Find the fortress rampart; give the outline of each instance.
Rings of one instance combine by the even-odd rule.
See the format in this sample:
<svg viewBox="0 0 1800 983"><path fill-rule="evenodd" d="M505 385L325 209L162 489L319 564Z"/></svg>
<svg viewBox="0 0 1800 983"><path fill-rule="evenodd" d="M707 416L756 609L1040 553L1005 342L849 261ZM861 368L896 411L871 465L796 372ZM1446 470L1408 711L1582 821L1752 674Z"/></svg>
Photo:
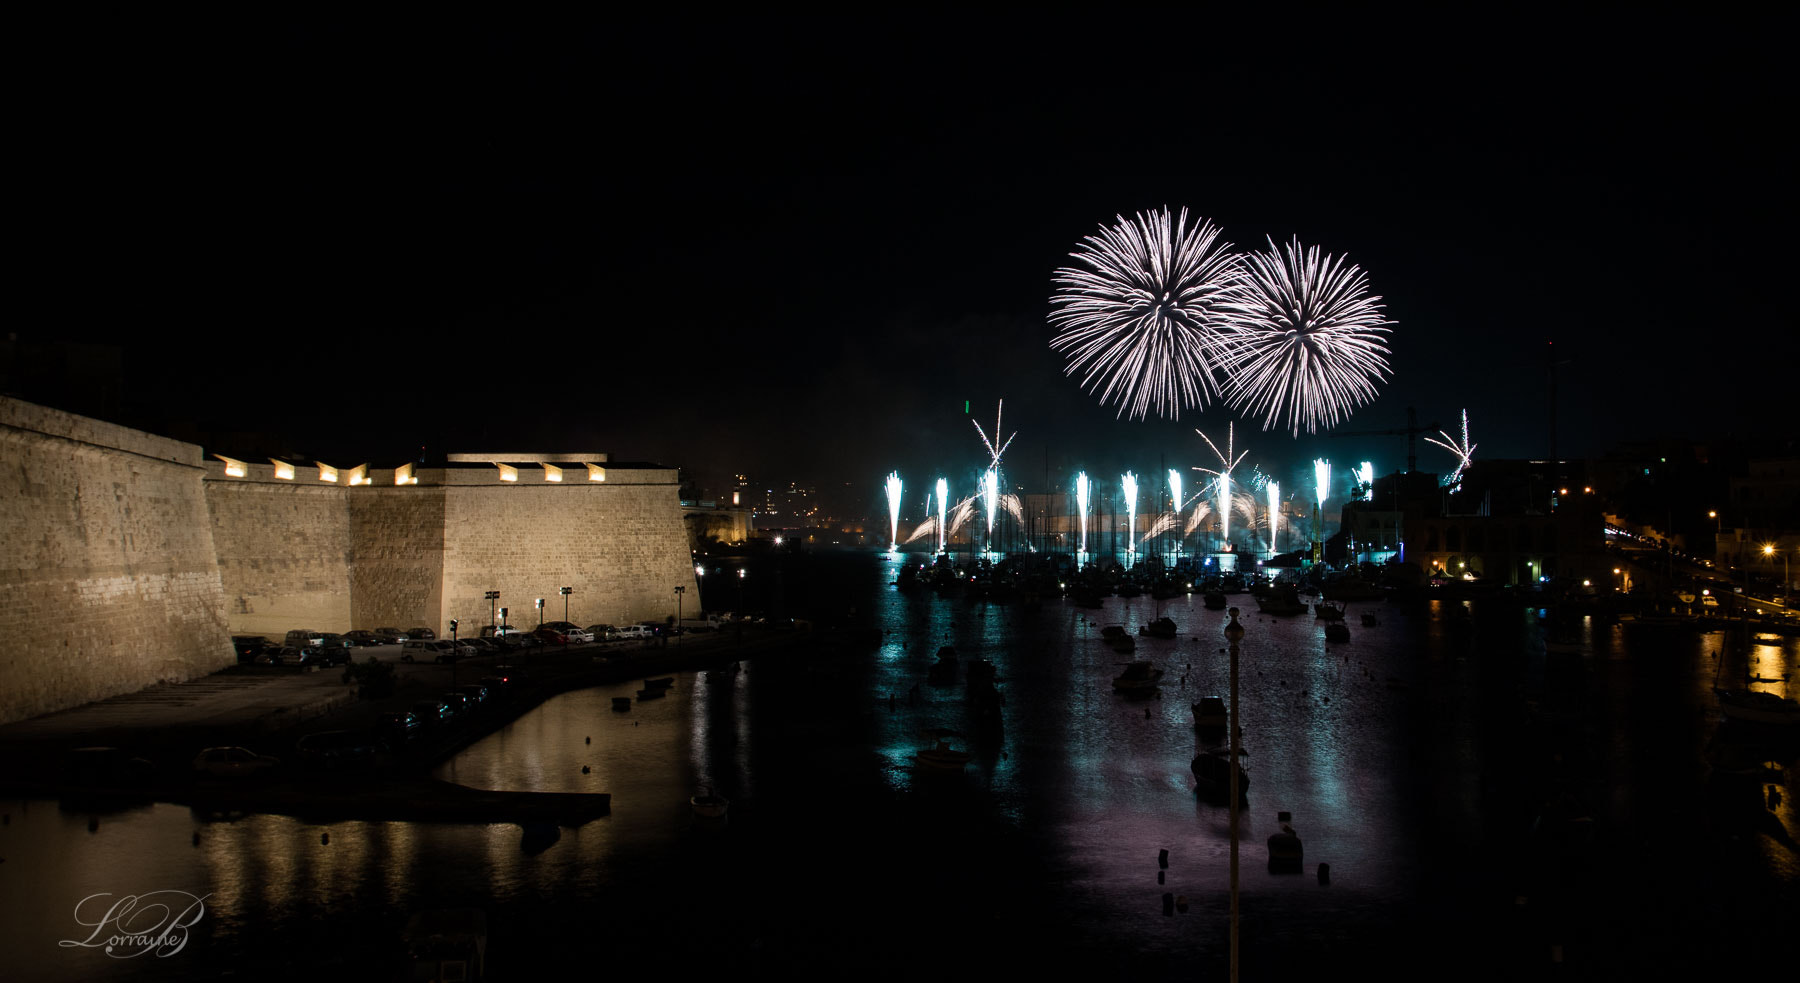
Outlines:
<svg viewBox="0 0 1800 983"><path fill-rule="evenodd" d="M604 455L452 455L446 468L371 469L203 459L200 447L0 397L0 516L0 576L8 601L0 607L0 724L169 681L193 678L234 663L230 634L281 636L289 629L430 628L444 636L453 617L469 635L491 620L487 591L499 591L511 624L531 626L540 618L533 599L545 598L544 621L565 617L560 587L570 587L568 618L580 624L661 619L676 612L675 586L685 587L688 611L698 610L698 592L673 467L606 464Z"/></svg>

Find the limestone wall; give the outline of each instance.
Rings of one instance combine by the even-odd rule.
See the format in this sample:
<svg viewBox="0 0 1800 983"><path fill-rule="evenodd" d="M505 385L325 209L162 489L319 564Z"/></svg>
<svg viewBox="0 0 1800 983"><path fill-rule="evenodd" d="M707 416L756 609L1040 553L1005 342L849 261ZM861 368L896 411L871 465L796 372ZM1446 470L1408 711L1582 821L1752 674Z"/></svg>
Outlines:
<svg viewBox="0 0 1800 983"><path fill-rule="evenodd" d="M676 471L671 470L609 471L606 483L500 485L480 471L461 479L483 483L452 485L446 498L443 621L457 617L465 626L489 624L491 609L484 592L497 590L513 624L534 625L538 619L534 598L546 598L544 620L563 620L565 610L559 587L574 587L568 606L568 619L582 625L602 622L616 624L663 618L676 612L675 585L685 586L684 614L698 607L697 584L679 502Z"/></svg>
<svg viewBox="0 0 1800 983"><path fill-rule="evenodd" d="M353 628L349 569L351 536L343 488L331 483L276 480L270 466L251 466L245 478L226 477L219 462L210 463L205 489L219 571L227 604L227 619L232 633L266 635L278 641L290 629L304 628L340 632Z"/></svg>
<svg viewBox="0 0 1800 983"><path fill-rule="evenodd" d="M0 604L0 724L139 689L163 680L186 680L234 663L226 625L225 605L203 491L198 447L15 400L0 398L0 577L6 603Z"/></svg>
<svg viewBox="0 0 1800 983"><path fill-rule="evenodd" d="M351 542L350 582L352 627L363 629L428 627L442 634L448 628L442 623L446 488L433 486L390 487L378 485L368 488L346 489L345 496Z"/></svg>

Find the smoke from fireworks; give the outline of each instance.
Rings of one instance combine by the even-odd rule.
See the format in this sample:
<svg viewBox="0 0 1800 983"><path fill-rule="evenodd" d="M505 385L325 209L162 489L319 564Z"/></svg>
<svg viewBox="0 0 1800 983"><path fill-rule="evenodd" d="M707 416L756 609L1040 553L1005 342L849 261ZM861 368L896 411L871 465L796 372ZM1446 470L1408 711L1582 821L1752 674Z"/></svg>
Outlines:
<svg viewBox="0 0 1800 983"><path fill-rule="evenodd" d="M1212 513L1212 508L1210 504L1205 502L1197 502L1184 529L1184 535L1191 535Z"/></svg>
<svg viewBox="0 0 1800 983"><path fill-rule="evenodd" d="M975 498L961 500L951 511L948 528L947 537L953 537L975 514Z"/></svg>
<svg viewBox="0 0 1800 983"><path fill-rule="evenodd" d="M1389 332L1378 297L1367 296L1367 275L1356 266L1322 252L1317 246L1303 247L1296 238L1280 248L1269 238L1269 249L1243 256L1246 276L1234 283L1228 303L1231 331L1223 347L1222 367L1228 379L1223 396L1229 407L1264 417L1263 430L1288 427L1296 437L1302 427L1311 433L1334 426L1376 395L1376 386L1389 375L1385 337Z"/></svg>
<svg viewBox="0 0 1800 983"><path fill-rule="evenodd" d="M1206 219L1191 225L1185 208L1176 217L1167 210L1140 213L1132 221L1116 215L1117 224L1085 239L1071 256L1087 268L1065 267L1055 271L1050 321L1058 330L1049 345L1069 358L1064 374L1081 376L1081 386L1091 393L1098 390L1102 406L1117 400L1119 414L1141 419L1150 413L1178 419L1182 408L1203 409L1218 395L1213 375L1223 359L1231 314L1225 308L1243 274L1240 261L1219 238L1219 229Z"/></svg>
<svg viewBox="0 0 1800 983"><path fill-rule="evenodd" d="M1366 489L1372 489L1374 478L1373 462L1362 461L1355 473L1356 483Z"/></svg>
<svg viewBox="0 0 1800 983"><path fill-rule="evenodd" d="M1461 475L1472 461L1472 454L1476 445L1470 442L1467 412L1465 408L1462 412L1462 438L1460 443L1454 442L1449 435L1440 430L1440 435L1445 439L1423 438L1428 442L1444 448L1458 457L1458 462L1452 473L1443 480L1443 486L1455 489L1459 484Z"/></svg>

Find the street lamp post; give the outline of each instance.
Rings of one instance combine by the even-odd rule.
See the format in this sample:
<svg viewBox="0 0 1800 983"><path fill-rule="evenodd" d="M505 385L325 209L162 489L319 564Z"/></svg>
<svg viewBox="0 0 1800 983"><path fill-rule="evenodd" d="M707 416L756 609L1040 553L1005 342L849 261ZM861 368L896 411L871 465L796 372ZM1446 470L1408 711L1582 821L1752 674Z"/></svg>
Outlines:
<svg viewBox="0 0 1800 983"><path fill-rule="evenodd" d="M1772 568L1773 556L1777 553L1781 553L1783 560L1782 598L1785 605L1789 595L1789 572L1787 551L1778 549L1772 544L1764 544L1761 549L1764 555L1769 558Z"/></svg>
<svg viewBox="0 0 1800 983"><path fill-rule="evenodd" d="M1235 606L1229 610L1230 622L1223 628L1230 647L1229 674L1229 764L1230 855L1229 870L1230 898L1230 980L1237 983L1239 966L1239 817L1240 794L1238 767L1240 750L1239 658L1240 643L1245 631L1238 621L1239 610Z"/></svg>
<svg viewBox="0 0 1800 983"><path fill-rule="evenodd" d="M682 601L685 590L685 586L679 585L673 588L677 601L677 620L674 627L676 632L679 633L681 626L682 614ZM678 648L680 644L680 635L677 633Z"/></svg>
<svg viewBox="0 0 1800 983"><path fill-rule="evenodd" d="M500 623L497 614L497 603L500 593L496 590L490 590L485 593L485 599L489 599L491 603L490 625L494 626L498 635L498 627Z"/></svg>
<svg viewBox="0 0 1800 983"><path fill-rule="evenodd" d="M545 603L545 599L540 597L535 602L538 615L538 627L542 629L543 621L543 610Z"/></svg>
<svg viewBox="0 0 1800 983"><path fill-rule="evenodd" d="M572 593L572 587L566 586L560 587L560 592L565 601L565 624L569 619L569 598Z"/></svg>

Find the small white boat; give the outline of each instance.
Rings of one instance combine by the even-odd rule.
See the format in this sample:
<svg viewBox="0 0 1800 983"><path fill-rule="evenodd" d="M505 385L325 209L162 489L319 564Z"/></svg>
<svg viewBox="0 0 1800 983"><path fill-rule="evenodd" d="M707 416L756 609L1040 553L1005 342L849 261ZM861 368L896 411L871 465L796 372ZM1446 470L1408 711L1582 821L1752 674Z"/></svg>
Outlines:
<svg viewBox="0 0 1800 983"><path fill-rule="evenodd" d="M1771 693L1751 690L1715 690L1722 711L1727 717L1747 722L1785 726L1800 725L1800 702Z"/></svg>
<svg viewBox="0 0 1800 983"><path fill-rule="evenodd" d="M1325 639L1330 642L1349 642L1351 638L1349 629L1343 621L1329 621L1325 626Z"/></svg>
<svg viewBox="0 0 1800 983"><path fill-rule="evenodd" d="M1331 621L1342 621L1345 617L1345 608L1341 604L1335 605L1323 599L1314 605L1316 619Z"/></svg>
<svg viewBox="0 0 1800 983"><path fill-rule="evenodd" d="M961 772L970 759L970 754L964 751L953 749L947 739L940 738L934 748L914 753L916 765L919 769L936 772Z"/></svg>

